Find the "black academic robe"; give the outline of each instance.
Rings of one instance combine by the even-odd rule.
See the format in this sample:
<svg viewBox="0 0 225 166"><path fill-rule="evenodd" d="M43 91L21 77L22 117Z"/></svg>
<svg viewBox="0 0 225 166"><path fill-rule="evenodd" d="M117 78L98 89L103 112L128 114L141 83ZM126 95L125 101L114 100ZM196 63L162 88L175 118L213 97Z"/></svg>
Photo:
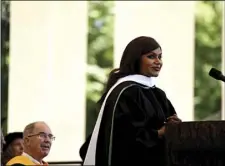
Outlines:
<svg viewBox="0 0 225 166"><path fill-rule="evenodd" d="M165 157L164 140L159 138L157 130L161 128L166 120L166 118L175 114L176 113L171 103L167 98L165 92L155 86L151 88L141 84L132 81L128 81L120 84L114 89L107 99L99 131L96 150L96 166L119 166L132 165L139 166L143 165L156 166L165 166ZM90 139L90 136L80 150L80 155L84 160Z"/></svg>

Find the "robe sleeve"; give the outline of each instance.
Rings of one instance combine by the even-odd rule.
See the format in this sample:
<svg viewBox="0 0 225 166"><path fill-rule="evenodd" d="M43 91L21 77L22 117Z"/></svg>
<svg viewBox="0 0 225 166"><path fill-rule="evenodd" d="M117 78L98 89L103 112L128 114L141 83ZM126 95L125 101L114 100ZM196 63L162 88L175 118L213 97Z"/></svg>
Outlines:
<svg viewBox="0 0 225 166"><path fill-rule="evenodd" d="M167 99L167 108L169 111L171 117L172 115L177 114L174 107L169 99Z"/></svg>
<svg viewBox="0 0 225 166"><path fill-rule="evenodd" d="M117 112L115 116L115 127L120 130L125 130L125 134L126 132L128 137L135 139L136 144L143 146L146 148L150 148L153 147L158 144L159 138L157 129L156 129L154 121L157 119L153 119L155 114L154 113L154 108L149 101L145 96L139 87L132 87L123 92L122 94L117 105ZM126 135L123 136L126 137Z"/></svg>
<svg viewBox="0 0 225 166"><path fill-rule="evenodd" d="M90 134L83 145L81 147L79 151L80 156L83 162L84 160L85 159L88 148L91 138L92 134Z"/></svg>

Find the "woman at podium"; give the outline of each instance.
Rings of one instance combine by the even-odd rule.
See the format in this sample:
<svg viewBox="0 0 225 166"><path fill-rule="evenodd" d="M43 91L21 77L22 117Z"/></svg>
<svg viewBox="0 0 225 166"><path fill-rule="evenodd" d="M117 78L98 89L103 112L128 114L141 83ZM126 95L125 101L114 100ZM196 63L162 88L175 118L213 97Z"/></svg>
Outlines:
<svg viewBox="0 0 225 166"><path fill-rule="evenodd" d="M165 123L176 123L181 121L176 115L176 111L167 97L164 91L159 88L155 85L155 79L159 74L163 64L162 59L162 51L161 47L156 40L150 37L141 36L132 40L126 47L123 53L119 68L111 71L105 91L100 101L101 108L99 114L94 130L91 135L80 149L80 155L84 161L83 165L110 166L118 166L133 165L137 166L145 165L164 166L165 162L164 158L165 154L163 137L165 129Z"/></svg>

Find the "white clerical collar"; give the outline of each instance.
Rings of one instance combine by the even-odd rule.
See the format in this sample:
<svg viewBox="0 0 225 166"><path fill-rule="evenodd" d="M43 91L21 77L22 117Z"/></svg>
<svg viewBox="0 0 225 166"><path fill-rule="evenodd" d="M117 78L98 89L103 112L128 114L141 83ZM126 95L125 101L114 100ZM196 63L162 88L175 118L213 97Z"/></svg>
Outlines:
<svg viewBox="0 0 225 166"><path fill-rule="evenodd" d="M33 162L36 164L43 165L43 163L41 163L28 154L24 152L23 151L22 155L27 157Z"/></svg>
<svg viewBox="0 0 225 166"><path fill-rule="evenodd" d="M149 77L141 75L136 74L134 75L130 75L119 79L117 82L133 81L144 85L150 87L156 86L155 85L156 81L155 77Z"/></svg>

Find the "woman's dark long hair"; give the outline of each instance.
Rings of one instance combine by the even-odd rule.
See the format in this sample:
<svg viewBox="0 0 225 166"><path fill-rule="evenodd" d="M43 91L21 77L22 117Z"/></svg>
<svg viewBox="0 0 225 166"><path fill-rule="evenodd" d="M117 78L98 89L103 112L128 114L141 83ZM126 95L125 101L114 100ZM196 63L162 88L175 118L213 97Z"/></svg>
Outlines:
<svg viewBox="0 0 225 166"><path fill-rule="evenodd" d="M141 36L132 40L126 47L123 53L120 64L119 68L114 69L110 72L108 80L105 88L105 92L104 92L102 97L101 98L97 103L101 105L105 98L107 93L110 89L117 81L119 79L126 76L134 74L140 74L140 62L141 56L154 50L160 47L161 48L157 41L154 39L150 37L145 36Z"/></svg>

